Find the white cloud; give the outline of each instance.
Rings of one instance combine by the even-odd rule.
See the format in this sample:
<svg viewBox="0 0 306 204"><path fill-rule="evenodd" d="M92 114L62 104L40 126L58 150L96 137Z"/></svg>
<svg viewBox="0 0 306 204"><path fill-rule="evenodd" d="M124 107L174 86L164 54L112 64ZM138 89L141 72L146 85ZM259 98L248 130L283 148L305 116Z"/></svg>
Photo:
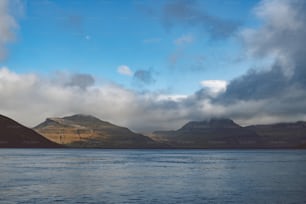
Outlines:
<svg viewBox="0 0 306 204"><path fill-rule="evenodd" d="M146 92L140 93L112 83L99 85L91 83L86 83L86 88L82 88L86 80L92 77L86 74L69 74L65 73L62 77L60 72L47 78L34 74L17 74L6 68L0 68L0 113L8 116L28 126L34 126L43 121L48 117L62 116L80 113L95 115L103 120L109 121L119 125L128 127L136 131L145 132L161 129L174 129L178 128L186 122L192 119L201 119L217 114L221 114L224 110L217 106L211 104L209 99L197 100L195 95L181 95L162 93Z"/></svg>
<svg viewBox="0 0 306 204"><path fill-rule="evenodd" d="M286 29L294 30L298 29L301 26L303 26L303 24L299 22L298 17L299 19L299 15L293 7L293 3L297 1L295 0L263 0L254 10L256 16L262 19L271 26L275 29L288 30Z"/></svg>
<svg viewBox="0 0 306 204"><path fill-rule="evenodd" d="M157 96L156 99L158 101L171 101L178 102L183 100L187 98L188 96L189 95L177 94L161 94Z"/></svg>
<svg viewBox="0 0 306 204"><path fill-rule="evenodd" d="M80 113L95 115L103 120L109 121L119 125L126 126L137 131L152 131L156 129L177 127L177 121L181 121L185 113L175 108L168 107L167 103L177 103L179 96L170 96L161 101L159 95L154 93L138 93L113 83L101 84L103 85L90 84L85 88L80 87L75 84L79 82L83 83L83 80L75 80L75 76L80 76L80 74L72 74L61 76L61 72L47 78L34 74L18 74L13 72L7 68L0 68L0 113L8 116L30 127L32 127L43 121L48 117L53 117L62 116ZM87 78L88 75L82 74ZM75 81L72 85L71 80Z"/></svg>
<svg viewBox="0 0 306 204"><path fill-rule="evenodd" d="M201 81L200 83L203 87L207 89L208 93L212 96L216 96L226 91L227 83L227 81L221 80L203 80L205 81Z"/></svg>
<svg viewBox="0 0 306 204"><path fill-rule="evenodd" d="M174 40L174 44L180 46L180 45L184 45L192 43L194 41L194 37L190 34L186 34L188 35L183 35L180 37Z"/></svg>
<svg viewBox="0 0 306 204"><path fill-rule="evenodd" d="M163 93L146 92L142 93L137 92L112 83L97 85L99 84L86 83L86 88L81 88L85 81L90 78L88 74L73 74L62 76L50 76L47 78L34 74L18 74L13 72L6 68L0 68L0 113L16 120L21 123L31 127L40 123L48 117L59 117L79 113L95 115L103 120L109 121L115 124L128 127L135 131L144 132L148 132L161 129L176 129L188 121L193 120L201 120L213 117L229 117L245 124L249 122L255 123L295 120L306 118L305 108L306 97L304 91L298 92L294 91L290 91L291 96L300 99L293 102L286 97L283 99L268 99L249 101L237 101L224 104L216 102L214 98L207 96L207 90L214 94L221 92L225 89L225 82L220 80L211 80L202 82L206 89L203 93L199 91L190 95L179 95ZM278 110L282 110L281 114Z"/></svg>
<svg viewBox="0 0 306 204"><path fill-rule="evenodd" d="M133 75L133 71L126 65L121 65L117 68L117 72L123 75L132 76Z"/></svg>

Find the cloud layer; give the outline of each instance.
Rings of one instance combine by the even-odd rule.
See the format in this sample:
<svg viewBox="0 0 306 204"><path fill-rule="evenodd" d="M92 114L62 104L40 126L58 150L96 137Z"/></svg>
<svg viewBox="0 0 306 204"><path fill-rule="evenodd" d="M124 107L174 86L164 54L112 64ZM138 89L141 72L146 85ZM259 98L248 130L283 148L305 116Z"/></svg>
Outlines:
<svg viewBox="0 0 306 204"><path fill-rule="evenodd" d="M162 128L176 127L178 121L182 120L181 116L185 115L184 108L180 109L178 102L182 96L171 96L167 97L158 93L137 93L115 84L110 83L98 85L92 81L93 77L89 75L81 74L56 73L54 76L44 77L33 74L17 74L4 67L0 69L0 113L13 118L20 122L29 126L34 126L43 121L48 117L62 116L79 113L91 114L117 124L127 126L137 131L149 131Z"/></svg>

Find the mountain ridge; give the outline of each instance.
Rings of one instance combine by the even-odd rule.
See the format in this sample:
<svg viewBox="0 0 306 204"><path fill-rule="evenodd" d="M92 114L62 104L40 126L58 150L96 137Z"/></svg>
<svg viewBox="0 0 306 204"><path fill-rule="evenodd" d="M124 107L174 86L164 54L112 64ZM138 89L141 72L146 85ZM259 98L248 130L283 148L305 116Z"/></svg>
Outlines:
<svg viewBox="0 0 306 204"><path fill-rule="evenodd" d="M0 147L5 148L58 148L63 147L47 139L33 130L24 126L12 119L8 117L4 116L0 114Z"/></svg>
<svg viewBox="0 0 306 204"><path fill-rule="evenodd" d="M214 119L199 121L192 121L188 122L180 128L176 130L166 131L156 131L152 133L152 138L158 141L164 142L170 145L185 148L298 148L306 146L306 122L300 121L293 123L281 123L262 125L255 125L243 127L237 124L233 120L226 118L212 118Z"/></svg>
<svg viewBox="0 0 306 204"><path fill-rule="evenodd" d="M72 116L47 118L45 121L34 127L34 131L5 116L0 115L0 147L29 147L33 148L38 147L60 147L60 144L76 148L200 148L204 149L207 148L306 148L306 122L302 121L252 125L243 127L228 118L212 118L208 120L196 121L190 121L176 130L164 131L154 131L150 137L135 133L125 127L118 126L90 115L77 114Z"/></svg>
<svg viewBox="0 0 306 204"><path fill-rule="evenodd" d="M156 148L160 145L160 146L164 146L156 142L150 138L140 134L135 133L125 127L121 127L105 121L99 119L95 117L90 115L76 114L77 115L68 116L60 118L48 118L42 123L38 125L34 128L37 132L43 135L47 138L55 142L69 146L78 148L82 147L87 148Z"/></svg>

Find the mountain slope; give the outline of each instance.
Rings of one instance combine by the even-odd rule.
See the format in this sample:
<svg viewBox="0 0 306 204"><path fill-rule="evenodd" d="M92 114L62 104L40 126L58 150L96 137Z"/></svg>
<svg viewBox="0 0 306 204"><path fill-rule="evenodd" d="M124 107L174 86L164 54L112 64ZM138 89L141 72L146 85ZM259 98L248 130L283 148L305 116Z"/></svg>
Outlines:
<svg viewBox="0 0 306 204"><path fill-rule="evenodd" d="M305 148L306 146L306 122L304 122L298 121L300 122L290 123L281 123L265 125L254 125L246 127L250 130L254 131L259 135L262 137L264 143L267 147L271 146L276 147L280 147L293 148L298 147Z"/></svg>
<svg viewBox="0 0 306 204"><path fill-rule="evenodd" d="M137 134L131 131L127 128L117 126L110 123L101 120L92 116L80 114L62 118L49 118L44 122L34 128L34 130L43 135L47 138L51 140L60 144L64 144L71 147L103 148L157 148L160 144L147 137L140 134Z"/></svg>
<svg viewBox="0 0 306 204"><path fill-rule="evenodd" d="M3 148L57 148L62 146L50 141L37 133L31 129L28 128L5 116L1 115L0 116L0 147Z"/></svg>
<svg viewBox="0 0 306 204"><path fill-rule="evenodd" d="M194 121L188 123L181 128L175 131L158 131L154 132L152 138L166 143L174 147L185 148L306 148L306 122L284 123L265 125L254 125L246 127L242 127L235 123L229 119L213 119L206 121Z"/></svg>
<svg viewBox="0 0 306 204"><path fill-rule="evenodd" d="M188 123L181 128L175 131L158 131L154 132L152 138L153 138L159 141L165 142L175 147L188 148L250 148L259 147L262 142L260 137L253 131L240 126L229 119L213 119L205 121L193 121Z"/></svg>

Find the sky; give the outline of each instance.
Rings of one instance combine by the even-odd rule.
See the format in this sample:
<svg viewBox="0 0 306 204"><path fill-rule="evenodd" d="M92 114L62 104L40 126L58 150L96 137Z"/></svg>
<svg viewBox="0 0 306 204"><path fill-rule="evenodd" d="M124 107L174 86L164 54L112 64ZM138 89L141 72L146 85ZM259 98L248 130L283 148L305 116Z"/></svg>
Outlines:
<svg viewBox="0 0 306 204"><path fill-rule="evenodd" d="M137 132L150 132L156 130L177 129L189 120L203 120L215 117L230 117L241 125L273 123L283 121L306 120L306 61L305 57L306 49L304 45L306 34L306 3L302 0L162 0L158 1L148 0L77 0L71 1L49 0L0 0L0 114L6 115L30 127L35 126L49 117L60 117L75 114L89 114L122 126L126 126Z"/></svg>

